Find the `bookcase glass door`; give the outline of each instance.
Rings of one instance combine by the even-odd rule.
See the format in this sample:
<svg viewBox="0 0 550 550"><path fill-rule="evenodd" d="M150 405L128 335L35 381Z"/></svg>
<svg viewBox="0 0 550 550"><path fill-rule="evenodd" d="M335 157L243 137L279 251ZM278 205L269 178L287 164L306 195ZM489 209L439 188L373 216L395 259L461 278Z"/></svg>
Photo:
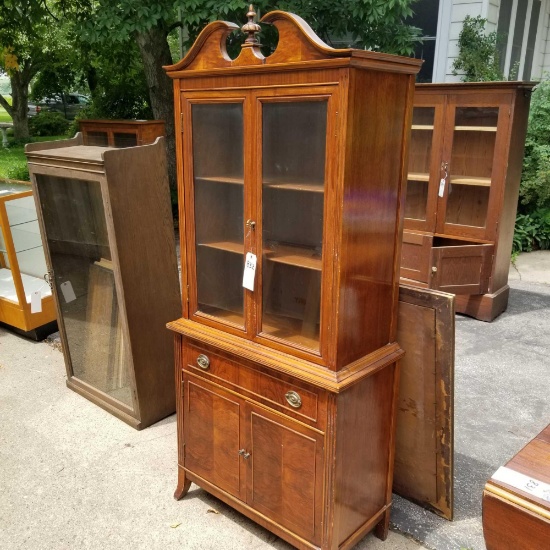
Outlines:
<svg viewBox="0 0 550 550"><path fill-rule="evenodd" d="M42 175L36 175L36 181L53 273L72 370L74 377L132 408L133 400L124 332L118 304L113 267L100 186L99 182Z"/></svg>
<svg viewBox="0 0 550 550"><path fill-rule="evenodd" d="M194 196L195 237L197 311L244 328L244 293L242 285L244 258L244 176L243 103L198 103L192 105L193 180Z"/></svg>
<svg viewBox="0 0 550 550"><path fill-rule="evenodd" d="M314 350L319 350L323 230L327 112L327 99L262 102L262 247L263 251L262 272L262 333Z"/></svg>
<svg viewBox="0 0 550 550"><path fill-rule="evenodd" d="M413 111L413 119L410 145L406 203L405 208L405 218L415 220L425 221L427 214L428 192L430 185L430 167L432 156L432 147L435 117L435 107L415 107Z"/></svg>
<svg viewBox="0 0 550 550"><path fill-rule="evenodd" d="M498 107L456 107L455 114L455 122L450 163L450 174L445 216L445 223L476 228L486 228L492 177L499 110Z"/></svg>

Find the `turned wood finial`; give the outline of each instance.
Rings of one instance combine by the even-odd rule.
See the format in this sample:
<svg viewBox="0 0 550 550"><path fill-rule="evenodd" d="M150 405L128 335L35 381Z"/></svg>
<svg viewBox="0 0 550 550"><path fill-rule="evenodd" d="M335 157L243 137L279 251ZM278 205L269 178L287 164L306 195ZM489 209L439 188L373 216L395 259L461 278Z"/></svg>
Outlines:
<svg viewBox="0 0 550 550"><path fill-rule="evenodd" d="M252 4L249 5L249 10L247 14L248 22L242 26L241 30L248 35L242 47L260 46L261 45L259 41L255 35L261 31L260 25L255 22L256 13Z"/></svg>

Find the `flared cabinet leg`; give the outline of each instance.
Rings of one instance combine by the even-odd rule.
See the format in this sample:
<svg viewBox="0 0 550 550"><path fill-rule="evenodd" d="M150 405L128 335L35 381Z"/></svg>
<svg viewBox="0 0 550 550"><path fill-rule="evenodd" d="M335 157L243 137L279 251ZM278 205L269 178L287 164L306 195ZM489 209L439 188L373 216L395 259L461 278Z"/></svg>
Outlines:
<svg viewBox="0 0 550 550"><path fill-rule="evenodd" d="M186 476L184 468L178 465L178 482L177 487L174 493L174 499L179 500L185 496L190 488L191 482Z"/></svg>

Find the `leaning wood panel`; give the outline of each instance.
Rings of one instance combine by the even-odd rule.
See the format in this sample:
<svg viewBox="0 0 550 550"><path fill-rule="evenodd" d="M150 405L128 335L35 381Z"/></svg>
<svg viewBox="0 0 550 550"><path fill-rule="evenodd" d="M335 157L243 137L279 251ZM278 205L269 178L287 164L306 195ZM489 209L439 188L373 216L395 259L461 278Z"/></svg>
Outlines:
<svg viewBox="0 0 550 550"><path fill-rule="evenodd" d="M397 340L406 353L401 362L401 378L398 405L395 465L393 490L397 493L448 519L453 518L453 430L454 328L454 297L448 294L400 285Z"/></svg>

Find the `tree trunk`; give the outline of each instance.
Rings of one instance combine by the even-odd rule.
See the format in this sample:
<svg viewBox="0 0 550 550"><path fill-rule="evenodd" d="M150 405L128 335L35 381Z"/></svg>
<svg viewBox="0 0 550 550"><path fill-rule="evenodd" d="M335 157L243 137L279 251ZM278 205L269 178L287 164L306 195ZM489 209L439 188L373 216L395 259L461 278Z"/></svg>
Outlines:
<svg viewBox="0 0 550 550"><path fill-rule="evenodd" d="M166 74L162 66L173 64L168 44L166 30L158 25L148 30L137 34L136 39L142 58L146 79L148 86L151 105L155 118L165 122L167 153L168 176L173 199L177 197L176 172L175 137L173 85L171 80Z"/></svg>
<svg viewBox="0 0 550 550"><path fill-rule="evenodd" d="M16 71L10 74L10 80L12 91L12 104L9 109L4 105L8 113L12 118L13 123L14 137L17 140L29 140L28 110L28 98L29 86L31 78L29 76L31 72L29 67L25 66L21 71Z"/></svg>

